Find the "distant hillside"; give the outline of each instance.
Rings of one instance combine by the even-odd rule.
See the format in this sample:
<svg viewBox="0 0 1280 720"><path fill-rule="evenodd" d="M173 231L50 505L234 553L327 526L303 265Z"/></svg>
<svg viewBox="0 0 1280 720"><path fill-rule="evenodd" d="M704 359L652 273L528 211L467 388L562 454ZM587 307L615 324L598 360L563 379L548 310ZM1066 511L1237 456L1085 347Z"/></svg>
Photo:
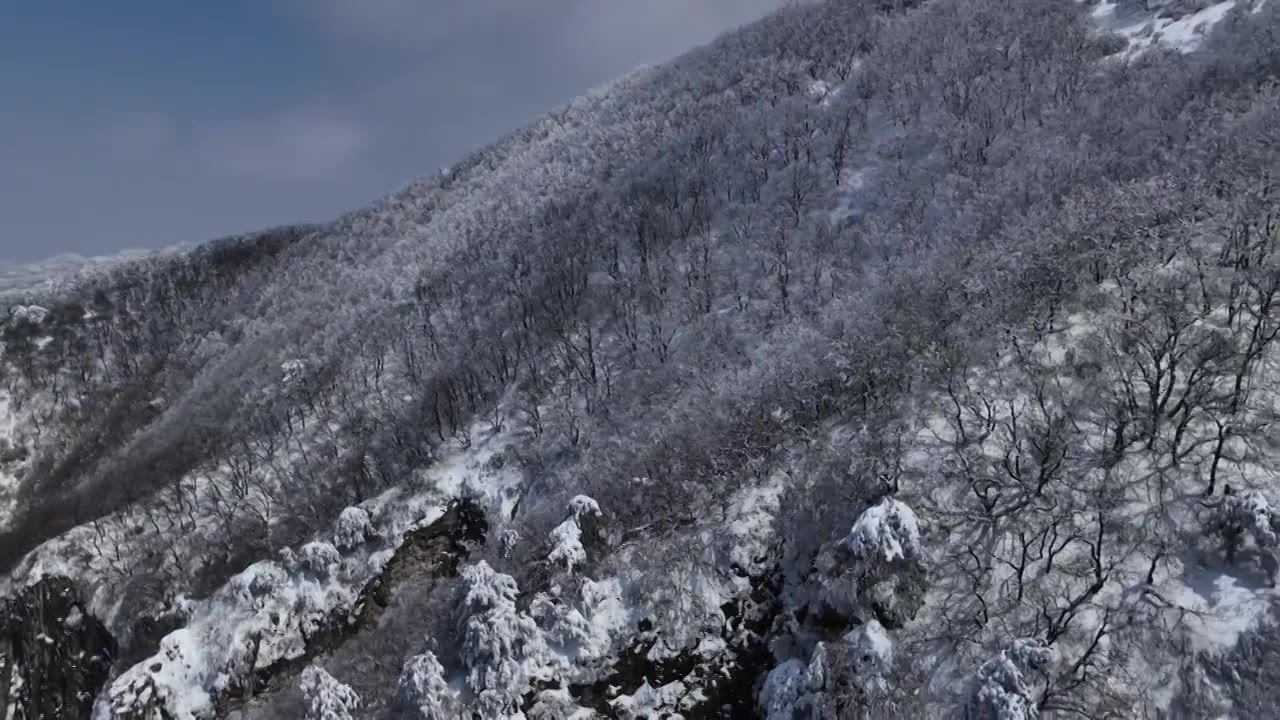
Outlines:
<svg viewBox="0 0 1280 720"><path fill-rule="evenodd" d="M0 262L0 297L31 296L58 289L61 284L70 282L79 275L100 270L115 264L139 260L151 255L153 251L141 250L126 250L117 254L106 256L87 257L76 254L62 254L41 261L28 263Z"/></svg>

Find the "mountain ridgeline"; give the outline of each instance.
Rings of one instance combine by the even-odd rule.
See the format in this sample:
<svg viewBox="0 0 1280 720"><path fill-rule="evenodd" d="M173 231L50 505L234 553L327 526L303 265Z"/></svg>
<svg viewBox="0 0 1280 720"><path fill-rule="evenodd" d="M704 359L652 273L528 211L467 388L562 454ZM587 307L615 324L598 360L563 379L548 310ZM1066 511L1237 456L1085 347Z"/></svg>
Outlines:
<svg viewBox="0 0 1280 720"><path fill-rule="evenodd" d="M846 718L1267 717L1280 708L1274 665L1280 446L1274 432L1280 401L1280 4L1270 0L1085 3L1062 0L830 0L792 5L668 63L631 74L367 208L322 225L280 228L108 266L15 301L1 324L0 455L0 704L5 718Z"/></svg>

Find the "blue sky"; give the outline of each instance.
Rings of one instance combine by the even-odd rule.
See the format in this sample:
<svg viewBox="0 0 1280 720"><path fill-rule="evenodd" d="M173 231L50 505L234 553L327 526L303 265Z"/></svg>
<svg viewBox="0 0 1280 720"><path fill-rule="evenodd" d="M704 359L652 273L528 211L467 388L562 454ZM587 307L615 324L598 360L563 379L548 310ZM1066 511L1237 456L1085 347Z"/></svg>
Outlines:
<svg viewBox="0 0 1280 720"><path fill-rule="evenodd" d="M533 119L539 114L640 64L660 61L766 12L782 0L220 0L216 3L145 0L0 0L0 260L30 261L69 251L89 255L191 242L288 222L324 220L361 205Z"/></svg>

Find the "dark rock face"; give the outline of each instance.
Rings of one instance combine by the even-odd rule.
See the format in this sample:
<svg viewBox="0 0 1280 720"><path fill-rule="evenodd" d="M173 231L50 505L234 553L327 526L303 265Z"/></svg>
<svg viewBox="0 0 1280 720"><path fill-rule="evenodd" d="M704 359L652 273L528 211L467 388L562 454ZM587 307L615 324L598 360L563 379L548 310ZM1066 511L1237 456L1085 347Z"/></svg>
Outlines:
<svg viewBox="0 0 1280 720"><path fill-rule="evenodd" d="M300 672L319 655L335 650L363 628L374 626L385 609L390 604L395 587L403 580L412 576L452 577L456 575L462 562L473 548L485 542L488 526L483 508L471 500L453 501L444 515L431 524L409 533L381 573L364 587L354 612L336 612L325 627L308 638L305 652L302 656L258 670L242 684L230 688L219 711L228 712L266 689L278 689L282 682Z"/></svg>
<svg viewBox="0 0 1280 720"><path fill-rule="evenodd" d="M588 566L594 566L603 560L608 554L611 548L608 538L608 526L606 520L601 514L590 512L584 512L577 519L581 534L581 542L586 553Z"/></svg>
<svg viewBox="0 0 1280 720"><path fill-rule="evenodd" d="M89 614L78 592L67 578L51 576L5 600L0 607L0 717L12 717L16 720L43 720L88 718L96 696L108 677L117 649L115 640L98 619Z"/></svg>
<svg viewBox="0 0 1280 720"><path fill-rule="evenodd" d="M426 574L432 577L452 577L456 575L460 565L472 548L484 544L488 526L483 509L472 500L460 500L452 503L445 514L437 521L407 535L395 555L384 568L382 573L365 588L361 600L362 610L356 624L364 626L374 623L391 600L391 594L395 586L408 577Z"/></svg>

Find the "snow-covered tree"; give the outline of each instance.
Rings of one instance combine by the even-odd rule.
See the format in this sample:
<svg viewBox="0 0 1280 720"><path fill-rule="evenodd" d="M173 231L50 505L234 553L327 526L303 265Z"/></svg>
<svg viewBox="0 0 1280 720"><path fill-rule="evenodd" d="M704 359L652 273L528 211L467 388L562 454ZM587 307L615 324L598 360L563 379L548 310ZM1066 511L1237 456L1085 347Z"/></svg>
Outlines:
<svg viewBox="0 0 1280 720"><path fill-rule="evenodd" d="M848 634L844 639L852 656L854 679L865 692L884 690L887 684L886 679L892 667L893 661L893 642L884 627L877 621L873 619Z"/></svg>
<svg viewBox="0 0 1280 720"><path fill-rule="evenodd" d="M361 699L351 688L335 679L323 668L313 665L306 668L302 674L299 687L306 704L306 720L352 720L354 714L361 706Z"/></svg>
<svg viewBox="0 0 1280 720"><path fill-rule="evenodd" d="M306 370L306 365L304 361L299 359L292 359L284 361L280 364L280 368L282 375L281 382L287 385L299 382L303 376Z"/></svg>
<svg viewBox="0 0 1280 720"><path fill-rule="evenodd" d="M404 665L397 688L396 700L401 709L417 720L449 720L462 716L460 701L447 681L444 669L432 651L427 651L409 659Z"/></svg>
<svg viewBox="0 0 1280 720"><path fill-rule="evenodd" d="M584 495L576 495L569 503L570 517L555 528L549 534L553 546L548 558L553 564L564 566L568 572L572 573L575 566L580 566L588 560L587 550L583 543L584 526L598 532L599 526L598 521L601 516L600 507L594 499Z"/></svg>
<svg viewBox="0 0 1280 720"><path fill-rule="evenodd" d="M817 644L808 664L795 657L776 667L767 675L760 694L760 708L767 720L788 720L805 717L818 717L825 699L827 650L825 642Z"/></svg>
<svg viewBox="0 0 1280 720"><path fill-rule="evenodd" d="M348 507L342 511L335 524L334 533L334 544L338 549L347 550L356 547L375 535L369 514L366 510L358 507Z"/></svg>
<svg viewBox="0 0 1280 720"><path fill-rule="evenodd" d="M17 305L10 310L10 316L17 322L23 322L38 325L42 323L49 315L49 309L38 305Z"/></svg>
<svg viewBox="0 0 1280 720"><path fill-rule="evenodd" d="M760 695L760 706L764 716L768 720L793 717L796 706L802 696L808 692L806 684L806 665L801 659L792 658L777 666L767 674Z"/></svg>
<svg viewBox="0 0 1280 720"><path fill-rule="evenodd" d="M919 522L914 512L904 503L892 498L887 498L862 513L844 541L849 550L865 562L915 562L921 558L921 548Z"/></svg>
<svg viewBox="0 0 1280 720"><path fill-rule="evenodd" d="M844 539L819 557L818 566L824 579L820 594L825 610L866 622L874 618L888 627L896 627L914 615L923 597L927 572L921 540L919 520L909 506L893 498L887 498L863 512Z"/></svg>
<svg viewBox="0 0 1280 720"><path fill-rule="evenodd" d="M965 720L1032 720L1040 715L1036 695L1038 680L1032 673L1042 673L1054 660L1054 651L1035 639L1017 639L1011 646L985 662L975 674L972 693L965 708Z"/></svg>
<svg viewBox="0 0 1280 720"><path fill-rule="evenodd" d="M551 531L550 536L553 547L547 558L554 564L562 565L571 573L575 565L580 565L586 562L586 552L581 541L581 530L575 519L571 518L563 522Z"/></svg>
<svg viewBox="0 0 1280 720"><path fill-rule="evenodd" d="M461 616L463 637L461 651L463 662L467 669L467 684L476 695L476 707L485 717L500 717L514 711L528 688L530 678L545 665L546 645L540 630L532 618L517 609L518 586L511 576L494 571L486 562L481 561L462 569L463 594Z"/></svg>
<svg viewBox="0 0 1280 720"><path fill-rule="evenodd" d="M582 717L593 717L592 713L585 711L575 699L569 689L561 688L543 690L537 695L527 713L530 720L561 720L565 718Z"/></svg>
<svg viewBox="0 0 1280 720"><path fill-rule="evenodd" d="M578 494L570 500L569 507L573 517L576 520L588 514L597 516L601 515L601 510L597 502L589 496Z"/></svg>
<svg viewBox="0 0 1280 720"><path fill-rule="evenodd" d="M298 558L300 566L309 572L319 577L328 577L333 568L341 562L341 556L337 549L330 543L319 541L314 541L305 544L299 549Z"/></svg>
<svg viewBox="0 0 1280 720"><path fill-rule="evenodd" d="M622 587L616 579L600 580L581 579L566 586L556 584L547 592L538 593L530 603L529 612L543 631L545 640L555 652L554 657L567 659L573 663L608 656L616 633L628 626L628 617L622 598Z"/></svg>
<svg viewBox="0 0 1280 720"><path fill-rule="evenodd" d="M253 599L260 600L277 594L290 580L288 573L280 564L273 562L263 562L254 565L232 578L229 582L229 586L232 592L247 600Z"/></svg>
<svg viewBox="0 0 1280 720"><path fill-rule="evenodd" d="M1234 556L1240 542L1245 535L1252 535L1259 548L1275 548L1277 540L1276 530L1280 523L1280 517L1263 494L1255 490L1249 490L1238 494L1228 494L1223 496L1215 521L1218 532L1222 535L1226 548L1228 562L1234 562Z"/></svg>

